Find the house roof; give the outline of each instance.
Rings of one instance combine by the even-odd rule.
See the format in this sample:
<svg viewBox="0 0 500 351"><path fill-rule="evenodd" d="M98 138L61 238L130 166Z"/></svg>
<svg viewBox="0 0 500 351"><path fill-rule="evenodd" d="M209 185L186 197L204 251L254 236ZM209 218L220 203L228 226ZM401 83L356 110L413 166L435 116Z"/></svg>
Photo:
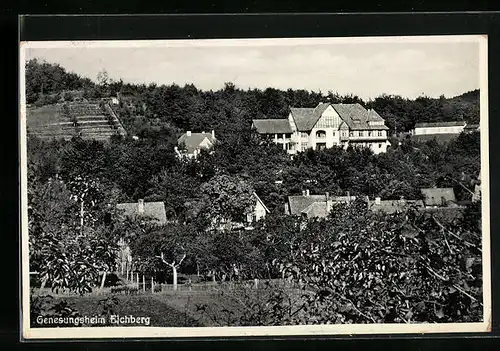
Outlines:
<svg viewBox="0 0 500 351"><path fill-rule="evenodd" d="M292 129L288 120L289 119L253 119L253 124L259 134L269 134L288 133L292 133Z"/></svg>
<svg viewBox="0 0 500 351"><path fill-rule="evenodd" d="M314 202L301 211L301 214L305 214L308 218L323 218L327 217L328 213L328 210L326 201L324 202Z"/></svg>
<svg viewBox="0 0 500 351"><path fill-rule="evenodd" d="M123 203L117 204L117 208L124 211L124 215L129 217L140 216L146 217L150 218L153 222L157 222L160 224L164 224L167 220L166 215L165 206L163 202L144 202L144 210L143 214L139 213L139 207L138 203Z"/></svg>
<svg viewBox="0 0 500 351"><path fill-rule="evenodd" d="M332 104L332 106L349 127L350 130L386 130L390 128L384 125L371 125L367 122L374 121L384 121L376 111L372 110L366 110L363 106L358 103L353 104Z"/></svg>
<svg viewBox="0 0 500 351"><path fill-rule="evenodd" d="M193 153L196 149L200 148L200 145L206 137L212 144L215 142L215 138L213 137L211 133L192 133L188 137L187 133L182 134L178 139L178 144L184 144L185 148L188 153Z"/></svg>
<svg viewBox="0 0 500 351"><path fill-rule="evenodd" d="M288 206L289 214L294 215L298 215L306 213L310 219L310 214L323 214L323 206L325 211L327 211L327 200L326 195L296 195L294 196L288 196ZM330 196L328 200L334 203L339 203L353 201L357 198L354 196Z"/></svg>
<svg viewBox="0 0 500 351"><path fill-rule="evenodd" d="M288 196L289 211L291 215L300 215L307 207L316 202L324 202L326 206L326 195L311 195L307 196L300 195L296 196Z"/></svg>
<svg viewBox="0 0 500 351"><path fill-rule="evenodd" d="M415 124L415 128L435 127L446 127L461 126L465 126L467 122L463 121L450 121L448 122L425 122L417 123Z"/></svg>
<svg viewBox="0 0 500 351"><path fill-rule="evenodd" d="M322 114L328 107L331 104L327 103L320 103L314 108L296 108L294 107L290 109L292 116L297 127L299 131L310 131L318 121Z"/></svg>
<svg viewBox="0 0 500 351"><path fill-rule="evenodd" d="M389 128L384 125L371 125L367 122L378 121L384 121L382 117L374 110L367 110L358 103L352 104L337 104L321 103L314 108L291 108L291 113L299 131L310 131L316 124L325 110L330 106L335 110L351 130L386 130Z"/></svg>
<svg viewBox="0 0 500 351"><path fill-rule="evenodd" d="M261 204L264 208L267 213L270 213L269 209L267 207L256 193L254 191L253 195L257 200L257 201L261 203Z"/></svg>
<svg viewBox="0 0 500 351"><path fill-rule="evenodd" d="M424 202L426 206L438 206L447 205L451 202L452 203L456 203L455 194L453 188L421 188L421 192L424 197Z"/></svg>
<svg viewBox="0 0 500 351"><path fill-rule="evenodd" d="M384 213L389 214L397 212L402 211L412 205L419 207L420 208L425 206L422 200L382 200L379 205L374 201L370 200L368 203L368 209L372 211L379 211Z"/></svg>

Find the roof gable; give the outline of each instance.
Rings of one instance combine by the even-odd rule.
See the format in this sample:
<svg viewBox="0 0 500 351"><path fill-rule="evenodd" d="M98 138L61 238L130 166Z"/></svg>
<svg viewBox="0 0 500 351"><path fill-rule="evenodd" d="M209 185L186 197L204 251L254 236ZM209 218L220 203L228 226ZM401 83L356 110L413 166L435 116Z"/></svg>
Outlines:
<svg viewBox="0 0 500 351"><path fill-rule="evenodd" d="M266 212L266 213L270 213L269 209L267 207L256 193L254 191L253 196L256 198L257 202L258 202L262 205Z"/></svg>
<svg viewBox="0 0 500 351"><path fill-rule="evenodd" d="M213 137L211 133L191 133L191 135L187 135L185 132L178 140L178 144L184 144L185 148L188 153L192 153L199 148L203 148L202 144L206 138L211 146L215 142L215 138Z"/></svg>

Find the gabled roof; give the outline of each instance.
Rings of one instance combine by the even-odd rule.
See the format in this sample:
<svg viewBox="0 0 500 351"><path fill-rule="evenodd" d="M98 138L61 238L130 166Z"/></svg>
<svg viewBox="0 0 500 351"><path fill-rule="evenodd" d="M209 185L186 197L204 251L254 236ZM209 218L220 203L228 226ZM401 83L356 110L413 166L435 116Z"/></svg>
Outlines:
<svg viewBox="0 0 500 351"><path fill-rule="evenodd" d="M257 194L254 191L253 195L257 200L257 201L261 203L261 204L264 208L267 213L270 213L269 209L266 206Z"/></svg>
<svg viewBox="0 0 500 351"><path fill-rule="evenodd" d="M316 202L324 202L326 205L326 195L311 195L307 196L301 195L296 196L288 196L289 211L291 215L301 215L302 211L312 204Z"/></svg>
<svg viewBox="0 0 500 351"><path fill-rule="evenodd" d="M424 197L424 202L426 206L445 206L451 203L456 203L456 199L455 194L453 188L424 188L420 189L422 194Z"/></svg>
<svg viewBox="0 0 500 351"><path fill-rule="evenodd" d="M326 218L328 214L328 209L326 201L324 202L315 202L311 204L301 211L301 214L305 214L308 218Z"/></svg>
<svg viewBox="0 0 500 351"><path fill-rule="evenodd" d="M415 128L435 127L446 127L461 126L465 126L467 122L463 121L450 121L448 122L425 122L417 123L415 124Z"/></svg>
<svg viewBox="0 0 500 351"><path fill-rule="evenodd" d="M184 144L185 148L188 153L193 153L196 149L200 148L200 145L206 137L212 144L215 142L215 138L213 137L211 133L192 133L188 137L187 133L182 134L178 139L178 144Z"/></svg>
<svg viewBox="0 0 500 351"><path fill-rule="evenodd" d="M271 134L288 133L292 133L292 129L288 120L289 119L253 119L253 125L256 129L258 133L263 134Z"/></svg>
<svg viewBox="0 0 500 351"><path fill-rule="evenodd" d="M141 216L149 218L154 222L156 222L159 224L164 224L167 220L166 215L165 206L163 202L144 202L144 210L143 214L139 213L139 207L138 203L123 203L117 204L117 208L124 211L124 215L130 217Z"/></svg>
<svg viewBox="0 0 500 351"><path fill-rule="evenodd" d="M314 108L291 108L291 113L297 127L298 131L310 131L316 124L319 119L323 113L328 107L331 104L327 103L320 103Z"/></svg>
<svg viewBox="0 0 500 351"><path fill-rule="evenodd" d="M358 103L350 104L344 104L332 104L332 106L339 115L349 127L350 130L386 130L389 128L384 125L369 125L368 122L371 121L384 121L376 111L372 110L366 110L363 106Z"/></svg>
<svg viewBox="0 0 500 351"><path fill-rule="evenodd" d="M379 204L374 201L370 200L368 203L368 209L372 211L379 211L384 213L389 214L402 211L407 208L411 206L415 206L419 208L425 207L422 200L381 200Z"/></svg>
<svg viewBox="0 0 500 351"><path fill-rule="evenodd" d="M325 110L330 106L335 110L351 130L386 130L389 128L384 125L371 125L367 122L384 122L383 118L374 110L366 110L363 106L358 103L350 104L339 104L321 103L314 108L291 108L291 113L299 131L310 131L316 124Z"/></svg>

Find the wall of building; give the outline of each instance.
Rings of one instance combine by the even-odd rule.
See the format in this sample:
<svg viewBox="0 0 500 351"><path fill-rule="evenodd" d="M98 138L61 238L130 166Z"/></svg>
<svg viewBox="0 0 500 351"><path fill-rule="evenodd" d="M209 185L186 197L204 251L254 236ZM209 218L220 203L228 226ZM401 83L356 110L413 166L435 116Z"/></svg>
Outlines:
<svg viewBox="0 0 500 351"><path fill-rule="evenodd" d="M335 110L330 106L324 111L324 112L314 127L309 134L308 139L308 147L316 149L318 143L326 143L326 148L330 148L336 145L340 145L340 134L339 127L343 121ZM325 138L318 137L318 132L325 132Z"/></svg>
<svg viewBox="0 0 500 351"><path fill-rule="evenodd" d="M413 134L416 135L440 134L458 134L462 132L464 128L464 126L445 126L441 127L421 127L415 128Z"/></svg>

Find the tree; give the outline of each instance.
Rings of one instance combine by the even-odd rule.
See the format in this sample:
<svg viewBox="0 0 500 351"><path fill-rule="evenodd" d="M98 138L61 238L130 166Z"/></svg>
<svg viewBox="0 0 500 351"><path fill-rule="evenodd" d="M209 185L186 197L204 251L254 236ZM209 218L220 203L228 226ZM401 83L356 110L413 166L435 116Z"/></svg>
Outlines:
<svg viewBox="0 0 500 351"><path fill-rule="evenodd" d="M239 222L243 222L247 213L251 210L252 205L254 205L253 190L248 183L240 179L226 175L217 175L209 181L201 186L200 190L204 205L204 215L213 220L213 224L217 225L221 223L230 223L234 221Z"/></svg>
<svg viewBox="0 0 500 351"><path fill-rule="evenodd" d="M82 179L75 179L70 182L66 182L62 179L56 178L43 183L30 183L29 194L29 203L28 224L30 247L30 269L37 272L41 278L43 286L50 282L52 289L68 289L83 294L92 290L98 283L98 278L106 272L113 270L116 263L116 234L111 226L105 223L104 218L109 211L113 211L113 206L109 206L103 201L105 195L96 182L88 182ZM84 203L88 204L85 211Z"/></svg>
<svg viewBox="0 0 500 351"><path fill-rule="evenodd" d="M177 281L178 271L185 261L186 257L192 253L196 235L194 227L181 224L166 224L168 225L150 228L147 232L137 236L130 243L132 254L145 271L150 271L163 270L168 267L171 271L173 280L173 289L177 289Z"/></svg>

